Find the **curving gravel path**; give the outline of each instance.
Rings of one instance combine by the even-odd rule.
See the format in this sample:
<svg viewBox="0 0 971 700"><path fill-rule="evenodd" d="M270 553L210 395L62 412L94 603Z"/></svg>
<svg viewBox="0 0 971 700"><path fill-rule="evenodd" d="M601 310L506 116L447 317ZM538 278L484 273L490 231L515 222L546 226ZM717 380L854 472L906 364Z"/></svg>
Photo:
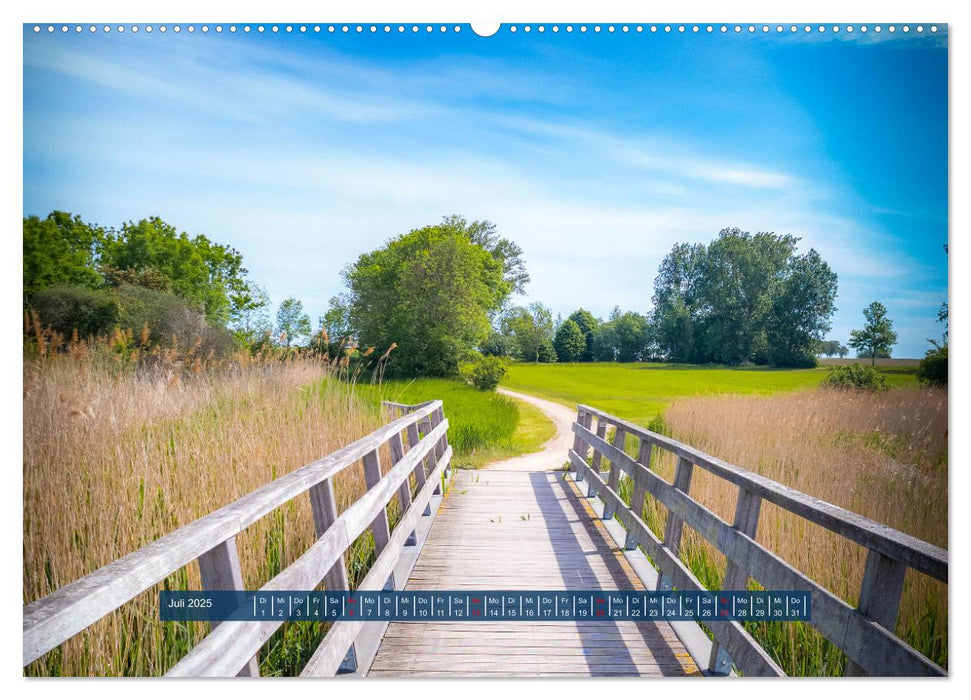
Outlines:
<svg viewBox="0 0 971 700"><path fill-rule="evenodd" d="M576 417L576 411L555 402L501 388L497 388L497 392L533 405L549 417L556 426L556 433L539 451L492 463L482 468L489 470L535 472L560 470L568 458L568 451L573 442L572 425Z"/></svg>

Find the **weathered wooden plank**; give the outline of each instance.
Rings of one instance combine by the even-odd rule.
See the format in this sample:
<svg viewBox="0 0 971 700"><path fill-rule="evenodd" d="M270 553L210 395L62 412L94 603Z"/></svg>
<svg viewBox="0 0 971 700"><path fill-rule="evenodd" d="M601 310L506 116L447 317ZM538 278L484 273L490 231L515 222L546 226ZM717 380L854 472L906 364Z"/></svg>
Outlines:
<svg viewBox="0 0 971 700"><path fill-rule="evenodd" d="M678 555L683 531L683 518L675 511L669 509L665 530L664 545L676 556ZM679 458L674 476L673 488L685 494L689 492L693 469L693 463L683 458ZM664 573L662 568L662 578Z"/></svg>
<svg viewBox="0 0 971 700"><path fill-rule="evenodd" d="M558 474L537 473L458 472L406 588L474 590L504 588L572 589L583 588L644 588L633 572L627 570L618 549L608 544L606 532L592 519L575 489ZM505 658L528 659L532 649L536 659L530 668L578 660L586 675L601 675L583 660L588 657L627 662L625 675L657 675L693 672L697 669L669 625L663 621L643 623L581 620L570 622L537 621L527 624L508 622L391 623L369 674L387 666L407 654L416 654L426 659L410 667L425 665L439 669L461 668L465 657L475 657L477 646L484 659L501 660ZM649 669L637 670L635 661L658 662ZM526 675L518 668L506 675ZM492 522L500 511L503 522Z"/></svg>
<svg viewBox="0 0 971 700"><path fill-rule="evenodd" d="M617 490L621 473L620 467L611 462L608 484L613 490ZM622 451L624 450L626 439L626 431L622 428L618 427L615 431L614 437L612 443L614 447Z"/></svg>
<svg viewBox="0 0 971 700"><path fill-rule="evenodd" d="M171 573L190 563L219 543L239 533L241 529L237 518L223 514L207 516L206 522L196 521L70 584L47 596L24 607L23 614L23 665L30 663L163 579Z"/></svg>
<svg viewBox="0 0 971 700"><path fill-rule="evenodd" d="M598 437L605 441L608 423L605 417L598 416L596 435ZM599 472L601 468L601 464L602 456L601 452L594 447L592 461L593 469Z"/></svg>
<svg viewBox="0 0 971 700"><path fill-rule="evenodd" d="M733 465L671 438L652 432L625 420L608 415L582 404L580 409L599 418L603 416L630 433L651 441L655 445L689 461L737 486L742 487L785 509L841 535L868 548L873 549L914 569L946 583L948 575L948 552L907 534L796 490L740 467ZM584 431L583 427L574 424L574 432Z"/></svg>
<svg viewBox="0 0 971 700"><path fill-rule="evenodd" d="M402 513L406 512L411 505L412 499L410 476L402 484L399 488L398 495L400 507ZM392 465L397 463L404 457L404 448L400 432L390 438L389 443ZM413 530L410 534L405 544L410 546L415 544L417 540L416 532ZM416 472L421 470L420 466L416 468Z"/></svg>
<svg viewBox="0 0 971 700"><path fill-rule="evenodd" d="M503 670L477 670L459 669L448 671L432 671L418 670L414 671L402 670L377 670L368 674L377 677L395 676L400 677L429 678L507 678L511 677L520 678L528 677L549 678L579 678L595 676L600 677L628 677L635 674L627 672L609 672L603 671L592 674L589 670L567 671L533 671L525 670L513 672L507 669ZM697 675L697 673L688 673L676 675Z"/></svg>
<svg viewBox="0 0 971 700"><path fill-rule="evenodd" d="M630 506L630 510L639 518L643 517L643 513L646 497L646 485L641 470L635 470L630 475L633 486ZM653 456L653 445L648 441L640 437L639 442L639 451L637 461L645 470L650 470ZM624 548L630 550L637 548L638 544L636 533L632 530L628 530Z"/></svg>

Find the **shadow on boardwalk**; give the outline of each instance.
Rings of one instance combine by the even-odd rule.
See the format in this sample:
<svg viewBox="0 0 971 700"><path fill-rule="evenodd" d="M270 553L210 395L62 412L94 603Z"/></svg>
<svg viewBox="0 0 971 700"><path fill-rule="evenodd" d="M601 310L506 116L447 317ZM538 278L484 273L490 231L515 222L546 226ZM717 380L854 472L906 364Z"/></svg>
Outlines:
<svg viewBox="0 0 971 700"><path fill-rule="evenodd" d="M568 588L574 579L576 588L644 590L643 584L615 548L607 533L571 485L563 482L562 474L556 473L560 488L555 489L549 473L530 473L530 482L553 542L556 562ZM644 647L656 661L662 675L685 675L681 662L654 622L643 623L583 620L575 623L591 675L642 675L630 647ZM590 564L591 554L606 561L611 581L600 580ZM572 527L566 526L571 521L576 522L595 547L593 552L586 550Z"/></svg>

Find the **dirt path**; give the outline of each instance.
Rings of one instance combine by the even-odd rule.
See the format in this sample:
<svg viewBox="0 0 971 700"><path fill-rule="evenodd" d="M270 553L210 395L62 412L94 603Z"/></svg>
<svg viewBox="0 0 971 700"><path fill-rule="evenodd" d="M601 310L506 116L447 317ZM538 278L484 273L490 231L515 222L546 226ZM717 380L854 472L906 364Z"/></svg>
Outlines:
<svg viewBox="0 0 971 700"><path fill-rule="evenodd" d="M557 403L525 394L499 388L498 392L510 397L530 404L538 408L552 420L556 427L556 434L542 446L540 451L492 463L483 468L488 470L533 472L559 470L567 460L568 451L573 442L571 426L576 416L576 411Z"/></svg>

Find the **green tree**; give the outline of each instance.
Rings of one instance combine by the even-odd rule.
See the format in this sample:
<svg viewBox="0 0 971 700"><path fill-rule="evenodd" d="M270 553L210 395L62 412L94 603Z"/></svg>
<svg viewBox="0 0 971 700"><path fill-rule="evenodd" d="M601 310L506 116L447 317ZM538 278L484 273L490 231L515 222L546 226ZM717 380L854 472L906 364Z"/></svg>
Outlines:
<svg viewBox="0 0 971 700"><path fill-rule="evenodd" d="M507 369L505 363L497 356L485 356L476 354L471 361L462 366L462 374L465 379L478 389L482 391L490 391L496 388L506 373Z"/></svg>
<svg viewBox="0 0 971 700"><path fill-rule="evenodd" d="M310 341L310 349L316 354L321 356L325 354L330 358L342 357L348 348L353 346L352 332L350 327L349 310L346 301L339 296L330 298L328 308L324 315L318 319L318 329Z"/></svg>
<svg viewBox="0 0 971 700"><path fill-rule="evenodd" d="M556 354L552 347L552 342L554 335L554 322L551 310L539 302L535 302L526 307L519 307L514 309L502 320L507 333L515 342L520 358L526 361L537 362L546 362L555 361Z"/></svg>
<svg viewBox="0 0 971 700"><path fill-rule="evenodd" d="M525 293L525 287L529 280L520 246L512 241L498 236L496 225L487 220L469 222L462 216L452 215L443 219L442 227L468 238L469 242L489 252L502 266L504 280L509 284L511 293Z"/></svg>
<svg viewBox="0 0 971 700"><path fill-rule="evenodd" d="M154 280L160 276L167 280L173 292L190 303L200 305L209 320L224 324L230 321L235 313L234 303L245 303L250 296L241 255L233 248L215 243L203 235L189 237L157 216L135 222L126 222L119 231L107 232L101 248L100 263L109 275L127 283L137 282L132 275Z"/></svg>
<svg viewBox="0 0 971 700"><path fill-rule="evenodd" d="M558 362L576 362L582 359L587 350L586 339L580 326L573 319L566 319L557 330L553 342Z"/></svg>
<svg viewBox="0 0 971 700"><path fill-rule="evenodd" d="M703 345L710 361L729 364L757 363L764 364L768 360L769 340L766 333L771 326L774 298L778 295L785 268L794 251L797 239L793 236L764 233L751 234L735 228L723 230L715 241L709 244L699 284L704 328Z"/></svg>
<svg viewBox="0 0 971 700"><path fill-rule="evenodd" d="M289 348L295 339L311 334L311 319L304 313L302 302L293 297L288 297L281 304L277 312L277 331L280 335L283 343Z"/></svg>
<svg viewBox="0 0 971 700"><path fill-rule="evenodd" d="M91 289L103 286L103 279L97 270L98 252L105 235L104 228L84 222L79 216L60 211L53 211L44 219L34 216L23 218L23 296L26 304L41 289L59 283L77 285Z"/></svg>
<svg viewBox="0 0 971 700"><path fill-rule="evenodd" d="M769 361L776 366L799 367L816 367L815 346L831 328L829 320L835 310L834 304L837 288L837 276L814 250L810 250L805 256L792 256L774 296L766 329L769 351Z"/></svg>
<svg viewBox="0 0 971 700"><path fill-rule="evenodd" d="M932 341L934 347L926 352L925 357L921 359L917 373L918 382L931 386L946 387L948 383L948 344L940 345Z"/></svg>
<svg viewBox="0 0 971 700"><path fill-rule="evenodd" d="M933 339L927 339L933 347L925 353L925 357L921 359L917 374L918 381L931 386L946 387L948 383L948 371L949 367L948 354L948 338L949 334L948 319L948 304L945 300L939 309L937 317L938 322L944 324L944 328L941 343ZM948 254L948 247L946 243L943 250Z"/></svg>
<svg viewBox="0 0 971 700"><path fill-rule="evenodd" d="M345 272L349 324L362 347L388 348L394 342L398 347L388 366L388 374L400 376L457 376L461 358L486 341L491 331L490 318L497 313L522 277L518 271L519 259L515 245L498 238L489 222L467 222L459 217L450 217L437 225L420 228L394 238L384 247L361 256Z"/></svg>
<svg viewBox="0 0 971 700"><path fill-rule="evenodd" d="M887 316L887 310L881 303L874 301L864 310L865 324L863 330L852 330L848 345L857 351L858 357L870 357L873 366L877 357L888 357L892 348L897 342L897 335L893 330L893 323Z"/></svg>
<svg viewBox="0 0 971 700"><path fill-rule="evenodd" d="M836 291L837 277L813 249L801 257L795 254L798 237L764 232L753 234L734 228L722 230L717 238L708 245L676 244L662 262L655 280L652 317L653 347L673 362L772 363L783 366L814 363L815 345L829 327Z"/></svg>
<svg viewBox="0 0 971 700"><path fill-rule="evenodd" d="M571 314L567 320L572 321L578 326L584 336L585 346L583 354L579 361L589 362L594 360L595 338L599 322L590 312L581 308Z"/></svg>
<svg viewBox="0 0 971 700"><path fill-rule="evenodd" d="M232 302L233 310L231 322L232 327L241 341L248 345L261 341L267 334L272 332L273 327L270 315L270 298L265 288L255 284L250 284L245 291L241 291L232 295Z"/></svg>
<svg viewBox="0 0 971 700"><path fill-rule="evenodd" d="M649 324L645 316L629 311L621 314L611 321L613 325L613 343L616 350L616 357L618 362L637 362L646 358L650 342L649 333Z"/></svg>
<svg viewBox="0 0 971 700"><path fill-rule="evenodd" d="M676 244L661 263L654 285L652 322L661 352L672 362L691 363L702 361L701 336L703 331L701 317L700 281L703 274L707 248L703 245Z"/></svg>
<svg viewBox="0 0 971 700"><path fill-rule="evenodd" d="M825 341L820 341L817 347L818 354L830 357L835 356L844 357L848 352L848 348L840 343L838 340L827 340Z"/></svg>

